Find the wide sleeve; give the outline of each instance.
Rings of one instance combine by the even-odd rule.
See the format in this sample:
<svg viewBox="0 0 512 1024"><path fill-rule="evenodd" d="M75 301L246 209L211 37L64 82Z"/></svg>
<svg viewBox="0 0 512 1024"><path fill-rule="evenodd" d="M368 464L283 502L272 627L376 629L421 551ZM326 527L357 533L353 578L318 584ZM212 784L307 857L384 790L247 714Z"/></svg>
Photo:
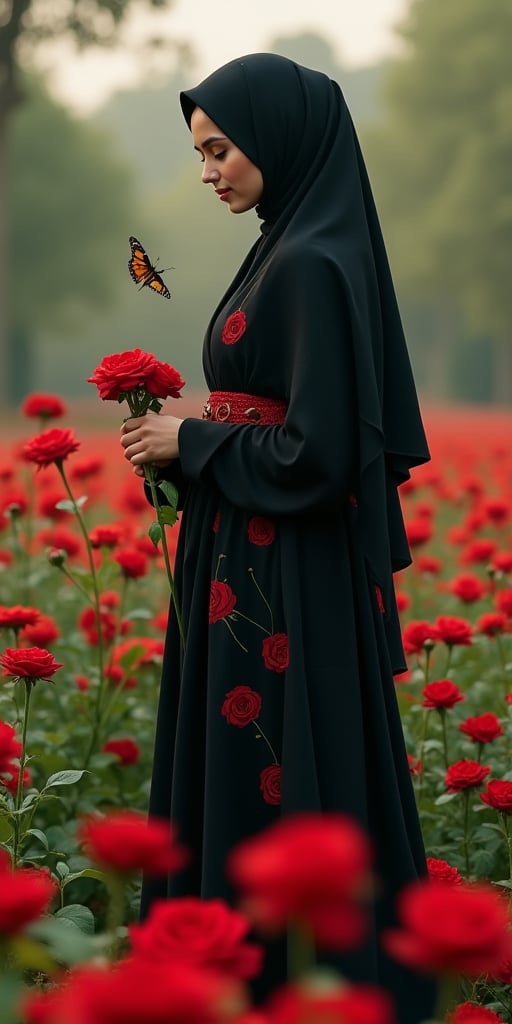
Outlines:
<svg viewBox="0 0 512 1024"><path fill-rule="evenodd" d="M213 482L230 502L243 509L265 515L293 515L339 504L353 489L356 472L358 439L354 365L350 322L342 287L334 266L319 256L314 259L290 260L260 298L254 313L256 326L270 356L275 353L276 379L281 381L282 396L289 402L285 424L276 426L237 425L186 418L179 429L180 462L184 475L192 479Z"/></svg>

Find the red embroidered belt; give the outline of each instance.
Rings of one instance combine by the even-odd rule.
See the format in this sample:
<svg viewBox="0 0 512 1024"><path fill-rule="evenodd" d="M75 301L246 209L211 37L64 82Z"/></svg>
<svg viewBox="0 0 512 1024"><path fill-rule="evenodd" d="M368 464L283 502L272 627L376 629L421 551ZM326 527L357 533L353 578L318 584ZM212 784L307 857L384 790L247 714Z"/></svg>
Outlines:
<svg viewBox="0 0 512 1024"><path fill-rule="evenodd" d="M208 419L218 422L241 423L251 423L263 425L276 425L284 423L287 411L287 405L284 401L239 392L219 391L213 391L203 409L203 419Z"/></svg>

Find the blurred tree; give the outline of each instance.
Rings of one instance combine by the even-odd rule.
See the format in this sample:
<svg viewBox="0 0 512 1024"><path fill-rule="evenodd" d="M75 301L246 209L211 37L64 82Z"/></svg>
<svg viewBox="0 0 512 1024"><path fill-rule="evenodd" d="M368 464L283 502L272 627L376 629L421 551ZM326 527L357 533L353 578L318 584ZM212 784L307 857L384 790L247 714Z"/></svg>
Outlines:
<svg viewBox="0 0 512 1024"><path fill-rule="evenodd" d="M496 402L512 402L512 294L509 265L512 240L512 64L509 57L512 34L512 6L509 0L493 0L492 6L475 0L414 0L400 32L404 42L404 56L393 65L387 82L383 123L363 137L365 152L375 177L375 190L394 267L405 297L430 305L433 319L431 375L439 395L447 374L447 353L458 332L493 337L493 397Z"/></svg>
<svg viewBox="0 0 512 1024"><path fill-rule="evenodd" d="M8 130L11 116L24 97L20 68L30 60L35 50L43 43L53 40L71 41L80 49L92 46L112 46L115 42L121 25L131 11L141 6L152 9L169 7L173 0L59 0L0 0L0 400L9 400L8 379L6 373L9 341L5 313L10 292L8 281L8 267L12 264L8 258L7 241L8 232L7 221L8 197L7 170Z"/></svg>
<svg viewBox="0 0 512 1024"><path fill-rule="evenodd" d="M30 98L23 106L13 124L8 173L12 181L10 216L10 298L7 325L11 341L5 367L9 401L17 401L32 388L31 375L34 363L33 341L35 333L46 329L58 334L75 332L87 308L106 306L119 282L115 275L125 269L119 261L119 253L127 249L127 225L133 213L133 194L130 174L125 165L112 156L109 139L88 124L73 119L67 111L49 98L42 88L34 85L30 90Z"/></svg>

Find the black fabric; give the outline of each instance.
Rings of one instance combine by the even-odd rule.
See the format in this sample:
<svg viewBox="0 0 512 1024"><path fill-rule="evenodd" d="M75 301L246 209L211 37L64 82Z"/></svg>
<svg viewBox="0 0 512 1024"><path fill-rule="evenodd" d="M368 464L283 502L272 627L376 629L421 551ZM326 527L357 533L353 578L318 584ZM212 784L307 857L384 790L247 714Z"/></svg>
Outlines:
<svg viewBox="0 0 512 1024"><path fill-rule="evenodd" d="M391 573L410 561L396 487L428 454L390 273L368 181L350 117L338 86L323 75L273 55L258 54L232 62L180 97L187 121L197 104L262 171L264 190L258 211L264 228L213 314L204 343L204 368L208 387L287 400L288 413L283 426L236 425L186 418L179 431L180 458L166 475L187 480L175 573L187 635L185 651L181 652L174 615L169 620L157 730L151 813L170 817L193 852L189 868L165 884L144 886L143 909L156 895L187 893L233 898L223 865L232 845L283 815L304 810L338 810L356 817L370 833L374 845L379 895L372 934L364 949L342 963L349 976L388 985L397 1000L399 1024L415 1024L431 1015L431 986L389 963L378 946L379 929L392 920L395 895L406 882L425 872L425 859L394 690L393 673L405 667ZM226 717L226 705L243 685L259 707L253 719L235 725ZM227 317L241 306L247 316L246 330L235 344L224 345L221 333ZM269 952L263 989L282 974L283 963L276 949ZM209 611L211 593L220 587L222 604ZM281 772L281 799L267 781Z"/></svg>

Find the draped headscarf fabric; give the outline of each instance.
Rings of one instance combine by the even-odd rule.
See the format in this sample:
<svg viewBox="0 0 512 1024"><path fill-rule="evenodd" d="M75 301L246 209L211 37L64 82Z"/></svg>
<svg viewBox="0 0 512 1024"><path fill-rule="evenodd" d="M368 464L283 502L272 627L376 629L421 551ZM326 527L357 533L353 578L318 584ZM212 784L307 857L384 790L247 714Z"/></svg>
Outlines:
<svg viewBox="0 0 512 1024"><path fill-rule="evenodd" d="M249 284L284 246L315 251L326 260L334 267L349 318L354 361L359 444L359 476L357 492L361 538L371 574L384 593L386 609L393 607L391 573L411 563L397 492L398 485L409 477L411 468L430 459L393 284L374 201L355 129L339 85L324 75L278 55L263 53L244 56L217 70L196 87L180 93L181 106L189 127L194 108L198 105L221 130L261 170L264 186L257 212L262 221L263 241L251 253L232 283L223 301L236 289L242 275ZM314 309L316 289L312 276L309 299Z"/></svg>

